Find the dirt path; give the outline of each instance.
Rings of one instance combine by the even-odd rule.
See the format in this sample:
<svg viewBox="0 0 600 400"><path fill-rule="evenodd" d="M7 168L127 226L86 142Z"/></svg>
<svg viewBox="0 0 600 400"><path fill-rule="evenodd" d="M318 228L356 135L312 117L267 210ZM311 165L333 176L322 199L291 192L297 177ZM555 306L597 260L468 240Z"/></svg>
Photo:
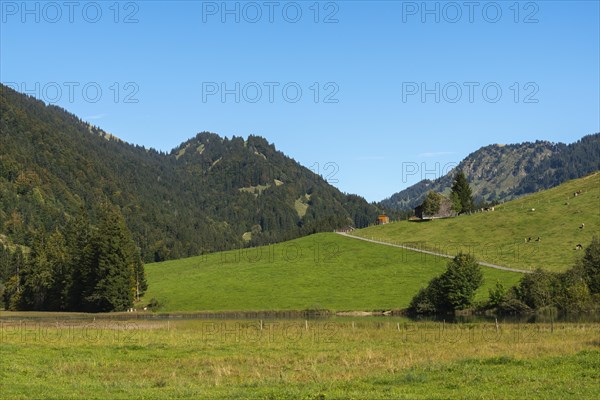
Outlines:
<svg viewBox="0 0 600 400"><path fill-rule="evenodd" d="M383 245L400 248L431 255L453 259L454 256L444 254L431 251L414 248L402 245L384 242L351 235L347 233L341 232L336 232L339 234L346 237ZM498 265L485 262L477 262L483 266L508 271L522 273L532 273L532 271L517 269Z"/></svg>

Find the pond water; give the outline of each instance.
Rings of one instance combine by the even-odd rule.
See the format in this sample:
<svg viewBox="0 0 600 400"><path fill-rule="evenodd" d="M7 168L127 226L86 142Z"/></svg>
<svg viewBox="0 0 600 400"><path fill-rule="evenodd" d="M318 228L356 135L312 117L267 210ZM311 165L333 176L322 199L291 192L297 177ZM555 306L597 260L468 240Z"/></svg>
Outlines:
<svg viewBox="0 0 600 400"><path fill-rule="evenodd" d="M497 321L503 323L600 323L600 312L580 314L544 313L521 315L477 315L457 316L451 315L410 317L393 315L368 315L364 316L309 313L290 311L266 312L227 312L181 313L151 313L147 312L90 314L83 313L33 312L0 312L0 321L29 321L48 322L61 320L76 321L91 321L100 320L123 321L138 320L142 321L213 320L238 320L242 321L255 320L302 320L353 321L364 321L368 320L385 322L438 322L463 324L468 323L488 323Z"/></svg>

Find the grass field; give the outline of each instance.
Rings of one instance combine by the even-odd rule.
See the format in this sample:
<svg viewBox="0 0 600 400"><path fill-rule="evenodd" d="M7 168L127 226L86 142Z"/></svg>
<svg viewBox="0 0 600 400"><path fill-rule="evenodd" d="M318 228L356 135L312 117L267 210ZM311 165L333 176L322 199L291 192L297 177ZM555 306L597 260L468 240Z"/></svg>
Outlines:
<svg viewBox="0 0 600 400"><path fill-rule="evenodd" d="M265 321L261 331L258 321L104 321L88 322L58 321L50 323L0 321L0 391L2 399L161 399L165 398L248 399L479 399L483 398L522 399L591 399L600 396L600 333L598 324L500 324L498 331L493 324L445 324L426 322L415 323L395 318L363 319L337 319L322 321Z"/></svg>
<svg viewBox="0 0 600 400"><path fill-rule="evenodd" d="M565 183L555 188L518 199L496 207L494 212L486 212L452 218L421 222L402 221L380 226L374 226L353 232L354 235L389 242L405 244L415 247L454 255L460 250L472 252L480 260L504 266L521 269L533 269L539 267L553 271L562 271L571 267L577 258L581 256L581 252L575 250L576 244L589 245L593 234L600 235L600 172L592 175ZM573 194L580 189L583 193L575 198ZM529 237L533 238L532 243L524 241ZM581 223L585 224L585 229L580 229ZM541 242L536 242L537 237L541 238Z"/></svg>
<svg viewBox="0 0 600 400"><path fill-rule="evenodd" d="M302 310L306 309L353 310L373 310L405 308L419 288L426 285L430 279L444 271L447 259L343 237L333 233L322 233L275 245L209 255L146 265L146 271L149 288L143 300L144 305L154 298L163 304L161 311L238 310ZM515 284L522 274L484 268L485 284L478 292L478 300L487 298L488 290L498 279L507 286Z"/></svg>

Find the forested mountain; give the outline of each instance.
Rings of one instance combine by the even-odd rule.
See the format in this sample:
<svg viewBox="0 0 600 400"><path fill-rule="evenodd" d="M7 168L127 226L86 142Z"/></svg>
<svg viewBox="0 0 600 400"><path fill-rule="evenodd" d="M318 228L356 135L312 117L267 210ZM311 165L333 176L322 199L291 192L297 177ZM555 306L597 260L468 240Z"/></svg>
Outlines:
<svg viewBox="0 0 600 400"><path fill-rule="evenodd" d="M382 207L397 210L409 210L422 203L429 190L448 193L456 170L462 170L467 177L473 191L475 202L501 202L510 200L516 197L556 186L568 180L578 178L600 169L600 133L586 136L573 144L553 143L546 141L527 142L519 144L501 145L497 144L484 147L470 154L455 168L436 180L423 180L395 194L381 202Z"/></svg>
<svg viewBox="0 0 600 400"><path fill-rule="evenodd" d="M375 220L378 210L359 196L344 194L308 169L278 151L264 139L257 136L226 138L210 133L202 133L182 144L168 154L126 143L91 125L64 110L19 93L5 86L0 86L0 243L32 247L36 231L50 232L65 225L83 210L88 214L92 224L98 223L97 206L105 201L118 207L145 261L151 261L182 257L220 250L277 242L320 231L329 231L345 225L364 226Z"/></svg>

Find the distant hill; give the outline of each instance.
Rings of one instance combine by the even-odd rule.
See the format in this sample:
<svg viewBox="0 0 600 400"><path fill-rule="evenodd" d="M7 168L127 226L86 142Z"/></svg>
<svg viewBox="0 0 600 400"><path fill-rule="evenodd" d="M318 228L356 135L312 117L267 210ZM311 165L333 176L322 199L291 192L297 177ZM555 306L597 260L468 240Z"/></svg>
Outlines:
<svg viewBox="0 0 600 400"><path fill-rule="evenodd" d="M396 210L410 210L422 203L427 192L431 190L439 192L449 193L455 171L462 168L470 183L476 202L504 202L520 196L556 186L568 180L578 178L600 169L600 133L596 133L571 144L555 143L540 141L506 145L489 145L472 153L459 163L457 167L444 176L434 180L423 180L391 196L380 203L385 208Z"/></svg>
<svg viewBox="0 0 600 400"><path fill-rule="evenodd" d="M3 85L0 89L0 241L29 246L34 232L41 230L49 231L62 225L82 208L87 210L94 219L94 206L105 199L119 206L146 261L157 261L241 247L278 242L347 225L364 226L375 219L378 210L361 197L342 193L319 176L277 150L263 138L257 136L226 138L210 133L202 133L174 149L169 154L126 143L56 106L48 106L32 97L23 95Z"/></svg>
<svg viewBox="0 0 600 400"><path fill-rule="evenodd" d="M354 231L353 235L388 242L400 243L411 247L454 255L460 251L474 253L479 260L503 266L525 270L532 270L539 267L550 271L564 271L573 265L582 252L575 248L580 243L584 248L591 242L593 235L600 235L600 171L581 178L571 180L551 189L545 190L516 199L494 207L495 211L483 212L455 217L424 222L401 221Z"/></svg>

